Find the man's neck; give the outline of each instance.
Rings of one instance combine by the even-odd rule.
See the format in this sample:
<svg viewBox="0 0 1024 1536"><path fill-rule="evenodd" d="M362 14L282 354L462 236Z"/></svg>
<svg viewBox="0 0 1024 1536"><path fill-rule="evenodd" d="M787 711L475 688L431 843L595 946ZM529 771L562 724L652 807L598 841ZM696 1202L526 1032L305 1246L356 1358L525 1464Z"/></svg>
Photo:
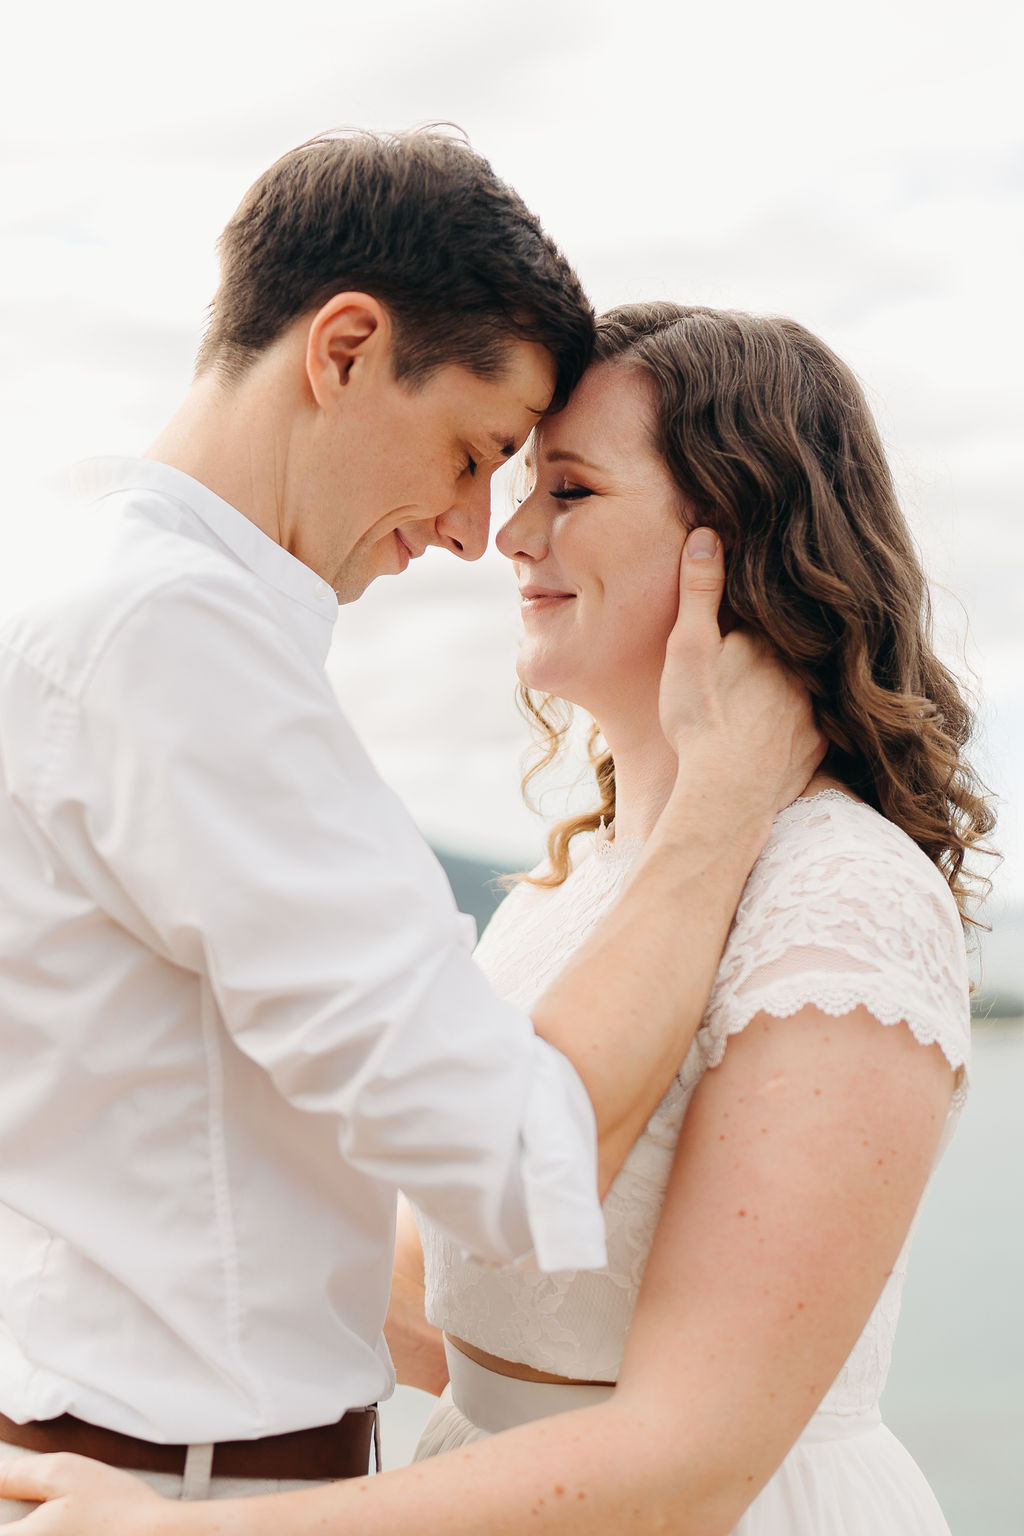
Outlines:
<svg viewBox="0 0 1024 1536"><path fill-rule="evenodd" d="M195 380L180 407L147 450L145 457L170 465L200 482L251 520L275 542L282 543L284 488L283 465L287 458L286 443L279 441L282 413L273 409L257 369L234 386L224 382L212 368Z"/></svg>

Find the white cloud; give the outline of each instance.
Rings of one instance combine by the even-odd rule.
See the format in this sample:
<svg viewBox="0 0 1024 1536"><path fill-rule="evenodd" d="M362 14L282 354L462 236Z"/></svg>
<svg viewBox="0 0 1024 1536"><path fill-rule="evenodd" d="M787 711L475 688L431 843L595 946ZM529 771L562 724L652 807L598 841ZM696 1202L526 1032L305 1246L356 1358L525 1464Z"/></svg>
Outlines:
<svg viewBox="0 0 1024 1536"><path fill-rule="evenodd" d="M439 117L459 121L567 247L599 304L658 295L792 313L823 333L870 384L916 532L938 577L961 592L971 612L970 658L986 686L990 773L1015 806L1022 798L1024 641L1018 616L1024 568L1020 362L1024 340L1017 268L1024 230L1024 158L1018 108L1021 10L990 0L971 7L914 0L866 0L853 11L805 1L664 7L653 0L524 0L514 8L468 0L371 8L307 0L274 9L184 0L171 10L98 0L93 5L21 6L7 24L9 70L0 107L0 154L7 196L0 212L0 337L5 359L0 395L7 491L0 604L15 600L66 547L28 513L30 483L84 452L142 449L183 390L215 273L214 239L248 183L277 153L324 127L353 121L386 128ZM515 757L525 738L509 699L516 618L499 565L447 570L439 560L370 595L340 626L355 659L340 654L337 669L371 745L429 830L453 840L523 856L537 837L517 804ZM939 603L944 652L963 651L963 623L954 604ZM1024 833L1009 826L1007 879L1024 891Z"/></svg>

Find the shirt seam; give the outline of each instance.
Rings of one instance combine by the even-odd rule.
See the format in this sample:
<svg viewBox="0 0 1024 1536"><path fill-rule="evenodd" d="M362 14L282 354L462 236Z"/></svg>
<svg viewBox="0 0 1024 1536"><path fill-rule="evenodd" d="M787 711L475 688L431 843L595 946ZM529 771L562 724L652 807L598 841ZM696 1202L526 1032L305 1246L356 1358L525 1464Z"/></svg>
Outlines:
<svg viewBox="0 0 1024 1536"><path fill-rule="evenodd" d="M98 668L128 622L137 615L148 601L177 587L184 587L190 592L195 590L194 573L174 573L149 586L130 601L87 655L74 685L55 675L33 655L12 644L9 638L0 637L0 645L15 662L27 668L58 694L68 707L61 723L62 731L54 730L49 752L41 752L37 790L31 801L35 812L42 819L47 813L45 790L51 790L56 777L58 761L70 735L76 714L81 712L84 700Z"/></svg>
<svg viewBox="0 0 1024 1536"><path fill-rule="evenodd" d="M8 652L54 690L64 707L59 719L55 720L49 741L44 736L40 744L37 770L26 798L27 805L33 811L41 826L47 816L59 760L72 731L78 701L65 685L54 679L31 658L23 655L1 640Z"/></svg>
<svg viewBox="0 0 1024 1536"><path fill-rule="evenodd" d="M38 1361L30 1358L29 1352L32 1348L33 1327L43 1289L43 1282L55 1246L56 1238L54 1232L48 1232L45 1249L39 1265L39 1281L35 1288L24 1322L25 1338L23 1353L27 1361L30 1361L31 1369L25 1384L25 1397L29 1403L33 1402L36 1384L43 1372L43 1368Z"/></svg>
<svg viewBox="0 0 1024 1536"><path fill-rule="evenodd" d="M241 1341L242 1309L237 1230L235 1225L228 1168L223 1108L224 1078L221 1044L215 1024L204 1007L201 1011L201 1026L207 1071L208 1098L207 1131L209 1163L221 1253L227 1340L239 1372L249 1383L249 1388L264 1424L268 1418L268 1405L246 1362Z"/></svg>
<svg viewBox="0 0 1024 1536"><path fill-rule="evenodd" d="M129 620L133 618L148 601L179 586L195 591L195 572L178 572L163 577L133 596L87 654L74 685L56 676L34 656L13 645L9 638L0 640L9 655L30 668L41 678L75 705L80 705L82 697L88 690L96 670L105 655ZM238 569L247 570L243 565Z"/></svg>
<svg viewBox="0 0 1024 1536"><path fill-rule="evenodd" d="M220 549L225 552L232 565L242 570L259 584L267 586L315 617L325 622L329 622L321 612L297 592L290 589L290 584L267 572L256 570L241 552L232 545L217 526L206 517L201 509L188 501L182 493L160 487L142 484L137 486L114 486L92 498L91 506L110 498L140 492L159 496L201 522L206 530L215 538ZM316 572L295 557L290 557L308 573L311 579L319 579ZM223 504L260 532L257 525L227 502ZM179 536L200 547L211 548L203 541L193 539L186 533L175 533ZM283 554L291 554L273 539L268 540Z"/></svg>

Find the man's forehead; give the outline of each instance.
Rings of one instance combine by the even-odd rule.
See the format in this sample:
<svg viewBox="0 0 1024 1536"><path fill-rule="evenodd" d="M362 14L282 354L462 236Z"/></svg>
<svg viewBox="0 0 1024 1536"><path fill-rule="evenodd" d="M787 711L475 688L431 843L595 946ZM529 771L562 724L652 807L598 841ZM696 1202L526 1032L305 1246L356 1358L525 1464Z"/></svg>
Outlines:
<svg viewBox="0 0 1024 1536"><path fill-rule="evenodd" d="M496 451L504 453L509 444L511 453L515 453L517 443L522 441L521 416L526 413L531 427L545 416L550 406L556 380L556 367L553 357L537 343L518 341L512 354L511 363L504 368L499 384L509 405L513 407L515 415L494 419Z"/></svg>

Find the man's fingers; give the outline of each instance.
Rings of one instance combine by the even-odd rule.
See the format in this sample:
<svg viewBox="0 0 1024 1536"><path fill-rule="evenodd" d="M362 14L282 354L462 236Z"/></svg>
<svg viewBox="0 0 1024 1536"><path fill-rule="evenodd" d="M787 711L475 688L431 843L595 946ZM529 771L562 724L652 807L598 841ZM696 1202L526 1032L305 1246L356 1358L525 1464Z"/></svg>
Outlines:
<svg viewBox="0 0 1024 1536"><path fill-rule="evenodd" d="M723 591L725 574L722 544L718 536L711 528L699 527L691 530L684 544L681 569L681 588L688 593L703 594Z"/></svg>
<svg viewBox="0 0 1024 1536"><path fill-rule="evenodd" d="M725 575L724 557L721 541L712 529L702 527L691 530L684 545L680 568L680 593L677 638L690 637L707 631L713 626L715 639L719 639L718 614L724 589Z"/></svg>
<svg viewBox="0 0 1024 1536"><path fill-rule="evenodd" d="M679 603L677 619L669 638L667 650L668 657L677 656L692 677L694 668L702 672L704 666L712 664L721 642L718 615L724 590L725 570L722 542L712 529L702 527L691 530L684 544L680 562Z"/></svg>

